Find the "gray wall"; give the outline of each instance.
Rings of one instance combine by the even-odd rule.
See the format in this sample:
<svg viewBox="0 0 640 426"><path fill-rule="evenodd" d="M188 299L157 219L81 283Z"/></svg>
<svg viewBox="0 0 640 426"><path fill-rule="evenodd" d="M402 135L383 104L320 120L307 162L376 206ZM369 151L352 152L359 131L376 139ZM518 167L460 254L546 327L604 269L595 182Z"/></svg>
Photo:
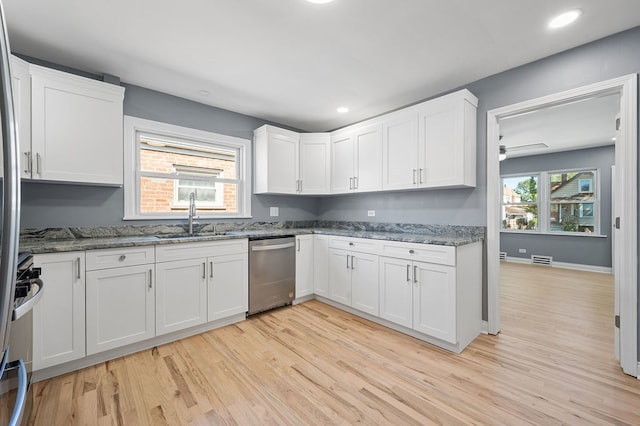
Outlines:
<svg viewBox="0 0 640 426"><path fill-rule="evenodd" d="M148 221L123 221L124 192L122 188L30 182L23 182L21 228L77 226L103 226L127 224L148 223ZM266 123L264 120L208 106L173 96L139 87L125 84L124 114L248 139L252 139L254 129ZM313 220L316 216L318 199L305 197L252 195L252 221L291 220ZM275 218L269 217L269 209L272 205L279 207L279 216ZM166 222L177 223L183 221L153 221L159 223ZM31 58L27 59L36 62Z"/></svg>
<svg viewBox="0 0 640 426"><path fill-rule="evenodd" d="M600 170L600 226L601 234L608 237L602 238L582 236L547 235L501 232L499 247L511 257L529 258L532 254L552 256L554 261L604 267L611 267L611 167L615 161L615 148L611 146L558 153L514 158L505 160L500 163L500 170L503 175L567 169L595 168ZM520 248L526 249L528 253L524 254L517 253Z"/></svg>

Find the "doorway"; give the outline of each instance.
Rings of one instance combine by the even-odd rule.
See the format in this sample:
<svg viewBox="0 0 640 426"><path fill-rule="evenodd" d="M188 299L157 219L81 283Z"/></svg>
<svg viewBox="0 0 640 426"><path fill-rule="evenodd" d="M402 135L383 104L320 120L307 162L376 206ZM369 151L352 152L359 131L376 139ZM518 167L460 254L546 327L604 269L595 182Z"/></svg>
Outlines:
<svg viewBox="0 0 640 426"><path fill-rule="evenodd" d="M618 94L620 98L620 124L615 156L616 172L615 192L616 228L613 232L615 237L616 266L615 264L617 297L619 301L620 323L620 362L624 372L637 378L637 294L637 157L637 76L635 74L488 111L487 116L487 304L488 315L487 329L490 334L497 334L500 329L500 249L501 209L500 205L501 193L501 183L499 170L500 132L499 121L506 118L596 97Z"/></svg>

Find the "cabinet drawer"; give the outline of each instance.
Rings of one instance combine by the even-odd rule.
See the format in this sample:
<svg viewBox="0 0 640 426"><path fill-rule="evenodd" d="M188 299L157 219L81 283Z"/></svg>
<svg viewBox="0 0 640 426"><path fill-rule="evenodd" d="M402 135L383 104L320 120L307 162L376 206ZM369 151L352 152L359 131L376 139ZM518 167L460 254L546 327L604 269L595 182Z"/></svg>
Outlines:
<svg viewBox="0 0 640 426"><path fill-rule="evenodd" d="M375 254L379 254L380 248L381 240L367 239L348 237L343 237L329 236L329 247L334 248Z"/></svg>
<svg viewBox="0 0 640 426"><path fill-rule="evenodd" d="M156 262L162 262L191 259L195 257L205 257L221 255L248 253L248 239L230 239L228 240L188 243L171 244L161 245L156 245Z"/></svg>
<svg viewBox="0 0 640 426"><path fill-rule="evenodd" d="M131 266L146 264L155 262L154 255L154 247L150 246L132 247L109 249L99 250L90 250L86 252L86 270L90 271L95 270Z"/></svg>
<svg viewBox="0 0 640 426"><path fill-rule="evenodd" d="M456 249L452 246L447 246L426 244L383 241L381 245L381 253L386 256L438 264L453 266L456 264Z"/></svg>

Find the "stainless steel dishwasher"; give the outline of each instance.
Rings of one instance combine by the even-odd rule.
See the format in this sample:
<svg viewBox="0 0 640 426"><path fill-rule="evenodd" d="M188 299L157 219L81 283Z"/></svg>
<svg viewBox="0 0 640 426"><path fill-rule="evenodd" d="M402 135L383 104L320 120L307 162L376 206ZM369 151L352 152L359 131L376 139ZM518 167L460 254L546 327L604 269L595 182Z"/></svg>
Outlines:
<svg viewBox="0 0 640 426"><path fill-rule="evenodd" d="M249 246L249 305L248 314L250 315L270 309L292 303L295 297L295 239L293 235L284 237L259 237L250 239Z"/></svg>

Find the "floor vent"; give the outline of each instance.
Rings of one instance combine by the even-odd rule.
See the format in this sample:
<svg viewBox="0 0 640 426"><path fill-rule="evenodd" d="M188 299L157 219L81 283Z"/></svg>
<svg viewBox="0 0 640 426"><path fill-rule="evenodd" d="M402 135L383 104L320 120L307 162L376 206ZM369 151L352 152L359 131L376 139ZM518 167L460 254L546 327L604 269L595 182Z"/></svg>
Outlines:
<svg viewBox="0 0 640 426"><path fill-rule="evenodd" d="M545 265L550 266L552 263L552 257L550 256L533 255L531 256L532 264Z"/></svg>
<svg viewBox="0 0 640 426"><path fill-rule="evenodd" d="M507 258L507 253L505 252L500 252L499 255L500 260L506 260Z"/></svg>

